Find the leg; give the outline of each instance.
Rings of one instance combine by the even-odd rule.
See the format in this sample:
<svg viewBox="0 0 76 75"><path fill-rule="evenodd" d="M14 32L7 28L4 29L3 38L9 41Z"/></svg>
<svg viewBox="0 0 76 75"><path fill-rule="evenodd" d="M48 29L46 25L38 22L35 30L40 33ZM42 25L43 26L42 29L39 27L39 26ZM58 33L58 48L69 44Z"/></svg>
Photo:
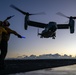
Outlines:
<svg viewBox="0 0 76 75"><path fill-rule="evenodd" d="M8 45L6 41L2 41L1 44L1 58L4 60L7 54L7 49Z"/></svg>
<svg viewBox="0 0 76 75"><path fill-rule="evenodd" d="M7 52L7 47L8 45L6 41L2 41L1 44L1 49L0 62L1 66L4 67L4 62Z"/></svg>

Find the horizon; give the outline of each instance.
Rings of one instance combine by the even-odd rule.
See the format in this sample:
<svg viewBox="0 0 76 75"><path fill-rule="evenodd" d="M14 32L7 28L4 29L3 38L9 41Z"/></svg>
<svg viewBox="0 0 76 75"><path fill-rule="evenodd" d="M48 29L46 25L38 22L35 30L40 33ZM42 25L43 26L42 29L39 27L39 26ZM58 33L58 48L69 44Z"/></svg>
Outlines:
<svg viewBox="0 0 76 75"><path fill-rule="evenodd" d="M76 58L76 56L68 55L66 54L61 55L61 54L55 53L55 54L52 54L50 53L50 54L41 54L41 55L35 55L35 54L31 54L31 55L21 55L21 56L17 56L17 57L8 57L8 58L6 58L7 59L9 58L10 60L11 58L20 58L21 59L21 58L30 59L30 57L36 57L36 58L41 59L43 57L44 60L46 58L48 59L48 55L50 57L52 56L52 58L54 57L55 58L57 59L57 58L62 58L63 59L63 58L67 58L68 57L68 58ZM31 58L32 60L33 58ZM56 58L56 57L58 57Z"/></svg>

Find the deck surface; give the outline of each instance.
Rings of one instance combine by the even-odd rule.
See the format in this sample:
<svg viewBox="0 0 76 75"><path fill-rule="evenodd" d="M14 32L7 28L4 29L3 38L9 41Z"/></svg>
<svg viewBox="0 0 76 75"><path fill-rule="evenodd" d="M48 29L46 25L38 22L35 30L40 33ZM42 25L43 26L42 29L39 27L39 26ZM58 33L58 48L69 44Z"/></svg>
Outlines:
<svg viewBox="0 0 76 75"><path fill-rule="evenodd" d="M63 66L71 65L76 64L76 59L38 59L36 60L5 60L5 64L6 66L4 70L0 70L0 75L5 75L17 73L26 72L37 70L49 68L51 68Z"/></svg>

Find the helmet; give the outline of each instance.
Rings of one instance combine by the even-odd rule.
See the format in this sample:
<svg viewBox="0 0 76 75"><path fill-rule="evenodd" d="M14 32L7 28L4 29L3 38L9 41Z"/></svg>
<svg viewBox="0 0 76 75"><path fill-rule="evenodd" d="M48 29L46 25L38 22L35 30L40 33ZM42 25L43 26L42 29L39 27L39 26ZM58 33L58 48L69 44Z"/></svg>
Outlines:
<svg viewBox="0 0 76 75"><path fill-rule="evenodd" d="M10 26L10 23L8 21L4 21L3 24L3 26Z"/></svg>

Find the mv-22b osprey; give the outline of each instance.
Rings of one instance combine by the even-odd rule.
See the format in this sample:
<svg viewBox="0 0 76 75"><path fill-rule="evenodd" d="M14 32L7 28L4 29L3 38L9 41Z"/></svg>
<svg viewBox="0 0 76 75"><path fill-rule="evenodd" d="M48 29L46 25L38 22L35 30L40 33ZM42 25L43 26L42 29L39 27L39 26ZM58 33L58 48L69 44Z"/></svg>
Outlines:
<svg viewBox="0 0 76 75"><path fill-rule="evenodd" d="M13 5L10 6L15 9L25 15L24 23L24 27L26 31L28 27L28 26L39 27L40 28L44 28L44 30L40 33L37 34L40 35L41 38L47 38L52 37L52 39L55 39L56 35L56 30L59 29L70 29L70 33L74 33L74 23L75 25L74 19L76 19L76 17L71 17L73 16L68 17L63 14L59 12L60 13L56 13L67 18L69 18L69 23L67 24L58 24L55 22L50 22L47 24L33 21L29 20L29 16L32 15L37 15L35 14L31 14L27 12L22 11L22 10L17 7Z"/></svg>

